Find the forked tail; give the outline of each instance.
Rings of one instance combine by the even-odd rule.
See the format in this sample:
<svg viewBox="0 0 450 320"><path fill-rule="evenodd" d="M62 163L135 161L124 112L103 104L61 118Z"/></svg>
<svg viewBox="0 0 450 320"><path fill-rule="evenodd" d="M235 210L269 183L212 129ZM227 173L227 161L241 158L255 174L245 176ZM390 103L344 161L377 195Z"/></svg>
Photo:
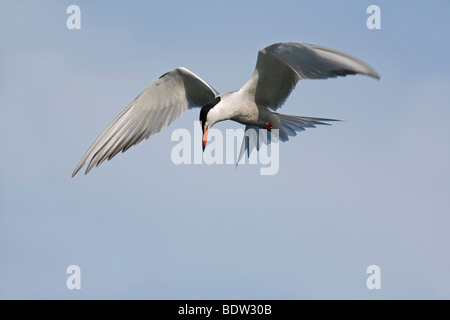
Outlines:
<svg viewBox="0 0 450 320"><path fill-rule="evenodd" d="M331 125L325 122L341 121L340 120L299 116L288 115L284 114L276 113L272 113L272 116L277 120L274 124L274 128L279 128L279 137L280 141L288 141L290 136L296 136L297 132L303 131L307 128L314 128L318 125Z"/></svg>

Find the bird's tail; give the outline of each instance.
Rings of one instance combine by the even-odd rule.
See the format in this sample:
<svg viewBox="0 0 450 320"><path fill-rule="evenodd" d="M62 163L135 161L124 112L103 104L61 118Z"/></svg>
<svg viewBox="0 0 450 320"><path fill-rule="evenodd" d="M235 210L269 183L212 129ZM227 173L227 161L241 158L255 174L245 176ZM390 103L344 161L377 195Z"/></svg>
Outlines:
<svg viewBox="0 0 450 320"><path fill-rule="evenodd" d="M325 122L341 121L340 120L299 116L295 116L277 113L272 113L272 123L273 129L278 129L278 140L283 142L289 140L289 137L296 136L297 132L303 131L307 128L314 128L318 125L331 125ZM259 151L260 144L269 144L271 135L269 135L269 141L267 140L266 135L260 135L258 130L266 130L258 127L246 125L244 137L236 165L236 167L246 153L248 158L255 147Z"/></svg>
<svg viewBox="0 0 450 320"><path fill-rule="evenodd" d="M283 141L288 141L290 136L296 136L297 132L303 131L307 128L314 128L318 125L331 125L325 122L341 121L340 120L320 118L307 117L301 116L296 116L277 113L272 113L273 119L274 119L273 128L279 129L279 140L285 142Z"/></svg>

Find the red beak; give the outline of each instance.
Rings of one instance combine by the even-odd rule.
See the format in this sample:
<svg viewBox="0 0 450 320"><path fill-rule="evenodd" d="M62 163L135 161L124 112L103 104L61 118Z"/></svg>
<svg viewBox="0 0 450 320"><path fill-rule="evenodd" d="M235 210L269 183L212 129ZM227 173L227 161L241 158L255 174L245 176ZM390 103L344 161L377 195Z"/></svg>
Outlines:
<svg viewBox="0 0 450 320"><path fill-rule="evenodd" d="M203 141L203 152L205 149L207 141L207 137L209 128L209 126L206 126L206 128L203 134L202 143Z"/></svg>

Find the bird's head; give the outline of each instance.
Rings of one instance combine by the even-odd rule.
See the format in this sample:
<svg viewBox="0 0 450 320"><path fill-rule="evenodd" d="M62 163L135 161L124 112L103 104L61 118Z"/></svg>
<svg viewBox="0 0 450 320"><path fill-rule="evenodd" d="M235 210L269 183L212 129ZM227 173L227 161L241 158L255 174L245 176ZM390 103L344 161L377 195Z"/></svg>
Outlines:
<svg viewBox="0 0 450 320"><path fill-rule="evenodd" d="M203 150L205 149L207 141L208 130L217 122L221 120L222 119L217 119L215 116L215 112L210 112L221 100L220 96L219 96L204 106L202 108L200 112L200 120L202 128L203 134L202 142Z"/></svg>

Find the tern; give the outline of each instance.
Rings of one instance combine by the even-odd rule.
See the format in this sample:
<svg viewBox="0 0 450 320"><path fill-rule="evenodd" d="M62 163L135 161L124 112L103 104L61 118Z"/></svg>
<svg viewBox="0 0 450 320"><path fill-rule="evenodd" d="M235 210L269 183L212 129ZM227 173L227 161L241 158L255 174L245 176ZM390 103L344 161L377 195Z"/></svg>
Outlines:
<svg viewBox="0 0 450 320"><path fill-rule="evenodd" d="M255 69L251 77L239 90L221 94L210 85L188 69L179 67L164 74L140 93L135 100L128 105L100 135L90 147L74 170L72 177L76 175L90 157L91 159L85 173L122 152L157 133L174 121L184 111L200 106L200 120L203 132L202 143L203 151L206 147L208 132L214 124L226 120L232 120L245 125L247 130L253 128L270 130L278 129L279 141L286 141L298 132L337 120L288 115L276 112L284 103L300 79L324 79L349 75L362 74L378 79L379 75L365 63L347 54L331 49L319 46L294 42L284 42L267 46L259 51Z"/></svg>

